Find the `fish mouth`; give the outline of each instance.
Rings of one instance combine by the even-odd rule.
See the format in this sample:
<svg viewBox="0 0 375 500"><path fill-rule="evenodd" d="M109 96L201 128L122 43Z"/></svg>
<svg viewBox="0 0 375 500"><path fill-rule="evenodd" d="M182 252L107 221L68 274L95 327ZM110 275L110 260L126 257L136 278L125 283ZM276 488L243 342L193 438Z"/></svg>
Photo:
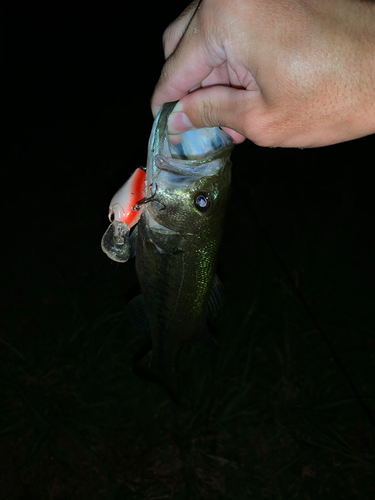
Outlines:
<svg viewBox="0 0 375 500"><path fill-rule="evenodd" d="M219 127L208 127L190 130L179 134L181 141L174 145L169 139L168 134L168 119L178 101L174 102L169 102L164 104L155 120L153 128L150 136L149 149L155 154L159 154L183 161L205 161L215 153L228 146L234 146L232 137Z"/></svg>
<svg viewBox="0 0 375 500"><path fill-rule="evenodd" d="M172 158L176 159L197 161L202 160L206 160L215 152L233 143L232 139L228 134L218 127L210 127L208 128L194 129L180 134L181 142L174 144L168 139L169 148Z"/></svg>
<svg viewBox="0 0 375 500"><path fill-rule="evenodd" d="M175 106L177 102L170 102L164 104L154 122L149 141L148 149L149 153L147 163L147 184L150 188L158 170L162 170L182 176L202 176L213 175L217 173L222 165L222 158L229 155L234 146L232 138L224 131L218 127L203 128L185 132L180 134L181 142L174 146L168 139L168 118Z"/></svg>

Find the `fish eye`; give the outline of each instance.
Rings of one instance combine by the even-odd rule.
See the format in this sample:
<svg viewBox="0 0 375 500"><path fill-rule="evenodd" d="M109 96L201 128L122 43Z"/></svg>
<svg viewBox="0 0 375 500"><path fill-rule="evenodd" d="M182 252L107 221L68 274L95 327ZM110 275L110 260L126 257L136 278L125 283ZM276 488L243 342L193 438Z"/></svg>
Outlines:
<svg viewBox="0 0 375 500"><path fill-rule="evenodd" d="M209 194L201 192L200 192L195 195L194 200L195 207L201 212L206 212L211 208L212 204Z"/></svg>

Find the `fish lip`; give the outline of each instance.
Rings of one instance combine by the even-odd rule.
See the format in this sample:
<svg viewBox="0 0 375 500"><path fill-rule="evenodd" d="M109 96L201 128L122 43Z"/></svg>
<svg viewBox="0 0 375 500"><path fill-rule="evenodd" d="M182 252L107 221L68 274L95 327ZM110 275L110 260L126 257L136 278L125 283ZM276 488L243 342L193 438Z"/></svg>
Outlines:
<svg viewBox="0 0 375 500"><path fill-rule="evenodd" d="M195 170L225 156L229 156L234 147L234 144L230 144L217 150L205 157L197 159L184 160L161 154L156 154L154 160L154 165L161 170L165 170L187 176L198 175L198 174Z"/></svg>
<svg viewBox="0 0 375 500"><path fill-rule="evenodd" d="M190 176L195 174L193 173L182 166L180 166L181 160L178 161L178 164L175 160L173 163L171 162L172 158L164 155L157 154L154 161L155 165L158 169L185 176Z"/></svg>
<svg viewBox="0 0 375 500"><path fill-rule="evenodd" d="M226 167L226 164L221 162L221 158L215 158L209 161L196 164L183 164L181 160L175 159L161 155L157 155L155 158L155 170L153 173L153 180L158 177L159 172L167 172L170 174L182 177L189 179L193 182L198 180L203 177L212 177L219 174L219 172Z"/></svg>

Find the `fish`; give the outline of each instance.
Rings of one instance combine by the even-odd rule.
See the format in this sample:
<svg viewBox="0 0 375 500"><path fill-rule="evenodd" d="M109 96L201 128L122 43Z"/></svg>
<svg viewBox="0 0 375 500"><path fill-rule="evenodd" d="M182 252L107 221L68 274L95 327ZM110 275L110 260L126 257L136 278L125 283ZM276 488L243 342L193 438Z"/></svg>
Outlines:
<svg viewBox="0 0 375 500"><path fill-rule="evenodd" d="M128 314L141 329L149 329L152 342L135 357L133 371L141 378L154 381L164 388L174 402L179 403L179 391L177 359L185 343L193 339L215 343L207 327L208 314L218 314L222 304L222 285L216 275L216 267L225 214L230 194L232 165L230 155L234 145L231 137L218 127L206 128L189 131L180 135L181 142L173 145L168 139L167 120L177 102L164 104L154 122L148 145L145 197L139 202L143 208L137 227L135 266L142 293L130 302L126 309Z"/></svg>
<svg viewBox="0 0 375 500"><path fill-rule="evenodd" d="M132 247L134 253L136 246L134 242L132 245L131 240L136 241L136 232L132 235L131 230L135 228L142 214L143 205L138 203L145 195L146 183L146 169L142 167L138 167L124 184L115 194L111 200L109 206L108 217L110 221L110 225L104 234L101 241L101 247L108 257L117 262L126 262L132 255Z"/></svg>

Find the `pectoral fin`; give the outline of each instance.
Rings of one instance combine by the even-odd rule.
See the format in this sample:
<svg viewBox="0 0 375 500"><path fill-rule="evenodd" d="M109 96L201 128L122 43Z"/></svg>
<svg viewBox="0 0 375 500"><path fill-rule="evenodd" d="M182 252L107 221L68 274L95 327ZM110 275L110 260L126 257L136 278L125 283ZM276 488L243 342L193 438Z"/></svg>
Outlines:
<svg viewBox="0 0 375 500"><path fill-rule="evenodd" d="M125 309L125 313L131 322L134 327L135 328L141 331L150 331L149 323L147 315L145 308L144 297L142 293L133 299L126 305Z"/></svg>
<svg viewBox="0 0 375 500"><path fill-rule="evenodd" d="M216 274L215 274L211 291L210 296L207 307L207 315L213 314L211 315L216 316L221 312L223 305L224 300L224 296L223 292L224 288L220 280Z"/></svg>
<svg viewBox="0 0 375 500"><path fill-rule="evenodd" d="M194 336L194 340L200 341L207 345L211 347L218 347L218 344L215 338L211 334L207 325L208 318L210 315L217 316L221 312L223 304L223 286L220 280L215 274L210 295L207 306L205 321L200 330L197 331Z"/></svg>

